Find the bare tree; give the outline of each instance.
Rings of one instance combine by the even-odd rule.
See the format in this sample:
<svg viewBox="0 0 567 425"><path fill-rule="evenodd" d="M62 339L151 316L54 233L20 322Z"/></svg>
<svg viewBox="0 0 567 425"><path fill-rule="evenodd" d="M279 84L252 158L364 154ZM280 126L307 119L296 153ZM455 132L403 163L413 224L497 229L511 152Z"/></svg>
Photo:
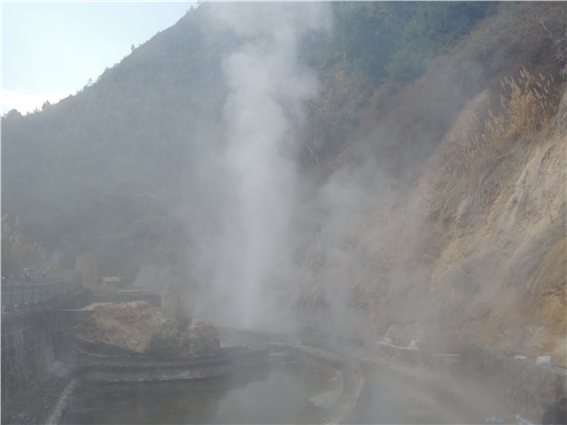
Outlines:
<svg viewBox="0 0 567 425"><path fill-rule="evenodd" d="M553 3L531 3L526 8L527 16L540 24L546 35L552 41L555 51L555 58L559 63L564 65L561 74L564 79L567 75L567 3L561 3L557 4ZM559 15L556 8L560 8L561 12Z"/></svg>

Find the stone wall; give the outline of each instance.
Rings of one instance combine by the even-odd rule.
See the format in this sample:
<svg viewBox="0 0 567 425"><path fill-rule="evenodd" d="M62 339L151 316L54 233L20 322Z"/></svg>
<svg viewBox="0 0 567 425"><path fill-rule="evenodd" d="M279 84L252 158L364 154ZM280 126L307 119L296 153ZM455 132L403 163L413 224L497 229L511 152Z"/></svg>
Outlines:
<svg viewBox="0 0 567 425"><path fill-rule="evenodd" d="M1 335L2 342L1 357L1 369L2 403L12 399L18 392L22 390L47 368L54 360L53 341L56 329L55 312L45 309L25 311L9 314L4 314L2 318Z"/></svg>
<svg viewBox="0 0 567 425"><path fill-rule="evenodd" d="M156 307L161 309L161 296L156 294L147 293L135 290L128 291L124 290L124 291L101 293L90 293L90 303L98 303L109 302L118 304L120 303L136 301L145 301Z"/></svg>
<svg viewBox="0 0 567 425"><path fill-rule="evenodd" d="M558 400L560 396L565 395L567 388L567 373L564 369L551 365L545 368L537 365L533 359L518 359L478 345L470 344L463 349L455 372L461 376L499 385L505 392L506 404L538 424L546 407Z"/></svg>
<svg viewBox="0 0 567 425"><path fill-rule="evenodd" d="M95 302L111 302L118 303L139 300L147 301L156 306L160 307L161 299L159 295L141 293L137 291L114 294L95 294L81 286L76 292L66 294L48 303L40 304L36 303L23 306L22 309L3 313L1 325L1 340L2 344L1 353L1 397L2 405L14 399L16 395L34 381L54 362L57 355L58 334L65 329L59 329L66 316L59 314L59 310L80 309Z"/></svg>

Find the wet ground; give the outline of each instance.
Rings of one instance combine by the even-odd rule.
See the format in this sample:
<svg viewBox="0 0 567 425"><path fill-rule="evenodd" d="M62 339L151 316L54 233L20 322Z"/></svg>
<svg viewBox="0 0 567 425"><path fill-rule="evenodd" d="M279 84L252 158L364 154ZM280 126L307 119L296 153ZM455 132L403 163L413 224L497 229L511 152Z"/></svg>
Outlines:
<svg viewBox="0 0 567 425"><path fill-rule="evenodd" d="M361 422L367 424L478 424L487 423L488 418L499 417L505 423L516 424L515 412L507 407L500 392L491 387L467 380L460 380L449 375L417 367L403 366L385 362L382 366L382 372L367 370L365 374L368 387L368 397Z"/></svg>
<svg viewBox="0 0 567 425"><path fill-rule="evenodd" d="M368 373L366 377L369 393L369 399L360 423L369 424L441 424L448 423L440 412L433 409L424 402L408 394L408 390L399 382L385 381L383 377L377 374Z"/></svg>

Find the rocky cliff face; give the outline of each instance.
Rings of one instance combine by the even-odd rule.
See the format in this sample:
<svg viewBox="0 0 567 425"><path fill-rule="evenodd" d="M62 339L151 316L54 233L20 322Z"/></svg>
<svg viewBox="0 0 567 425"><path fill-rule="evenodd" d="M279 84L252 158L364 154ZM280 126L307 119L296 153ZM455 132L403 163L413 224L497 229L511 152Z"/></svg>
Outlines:
<svg viewBox="0 0 567 425"><path fill-rule="evenodd" d="M472 174L475 180L454 178L444 172L447 148L464 142L462 134L478 127L486 110L487 92L470 102L438 148L429 167L420 177L415 195L416 201L390 201L377 215L374 231L381 237L380 245L367 253L362 270L355 279L356 302L363 308L374 332L380 336L393 323L398 325L401 345L415 340L423 347L435 351L452 350L458 342L471 341L490 345L503 350L516 350L529 357L548 355L558 364L566 365L566 191L567 93L563 95L559 111L546 135L540 133L524 143L517 143L485 169ZM358 237L369 230L367 225Z"/></svg>
<svg viewBox="0 0 567 425"><path fill-rule="evenodd" d="M435 184L440 179L427 172L422 179L420 189L423 204L427 205L424 219L432 226L433 234L444 235L438 239L438 255L431 260L428 292L450 305L450 313L446 318L455 327L479 342L493 344L501 348L518 350L529 356L551 354L556 362L565 365L566 304L565 300L566 264L565 238L566 198L567 92L563 97L559 111L547 135L518 145L480 176L476 192L471 196L460 196L456 201L440 196ZM465 108L465 115L449 136L457 144L460 126L474 122L476 111ZM481 106L477 99L471 103ZM457 186L452 193L459 191Z"/></svg>
<svg viewBox="0 0 567 425"><path fill-rule="evenodd" d="M566 190L567 94L563 94L558 113L546 128L532 133L530 137L510 139L500 153L490 152L482 163L468 160L468 135L481 135L489 106L490 93L486 90L470 101L439 145L422 173L400 190L394 188L364 211L358 213L343 233L337 232L332 250L318 246L331 243L322 236L306 250L313 259L308 262L314 277L302 291L297 303L300 321L334 332L380 339L396 324L396 344L407 346L413 343L422 349L435 352L457 352L466 342L475 342L503 350L518 351L530 358L548 354L558 364L566 365ZM345 220L335 223L335 228L343 225ZM344 289L344 282L348 282L348 291ZM333 264L327 261L334 255Z"/></svg>

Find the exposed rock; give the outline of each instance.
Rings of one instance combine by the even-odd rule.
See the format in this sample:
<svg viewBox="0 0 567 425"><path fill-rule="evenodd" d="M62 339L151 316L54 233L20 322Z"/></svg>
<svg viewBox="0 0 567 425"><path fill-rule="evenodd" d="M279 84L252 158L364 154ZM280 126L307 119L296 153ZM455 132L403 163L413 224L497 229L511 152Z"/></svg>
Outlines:
<svg viewBox="0 0 567 425"><path fill-rule="evenodd" d="M408 348L414 350L418 351L420 350L417 344L417 340L412 340L410 343Z"/></svg>
<svg viewBox="0 0 567 425"><path fill-rule="evenodd" d="M342 393L342 391L328 391L324 393L314 397L310 398L310 402L312 402L315 406L319 407L328 408L332 407L337 401Z"/></svg>
<svg viewBox="0 0 567 425"><path fill-rule="evenodd" d="M88 350L108 354L146 354L149 348L151 338L156 329L166 323L166 319L161 310L145 301L135 301L118 304L110 303L97 303L87 306L84 310L93 310L97 312L87 321L70 329L66 334L73 337Z"/></svg>
<svg viewBox="0 0 567 425"><path fill-rule="evenodd" d="M213 357L218 355L221 351L219 334L217 329L210 321L197 319L192 319L182 336L181 349L181 355L193 357L200 356Z"/></svg>
<svg viewBox="0 0 567 425"><path fill-rule="evenodd" d="M401 344L400 343L397 326L394 324L387 330L385 335L384 338L384 342L388 344L397 345Z"/></svg>

